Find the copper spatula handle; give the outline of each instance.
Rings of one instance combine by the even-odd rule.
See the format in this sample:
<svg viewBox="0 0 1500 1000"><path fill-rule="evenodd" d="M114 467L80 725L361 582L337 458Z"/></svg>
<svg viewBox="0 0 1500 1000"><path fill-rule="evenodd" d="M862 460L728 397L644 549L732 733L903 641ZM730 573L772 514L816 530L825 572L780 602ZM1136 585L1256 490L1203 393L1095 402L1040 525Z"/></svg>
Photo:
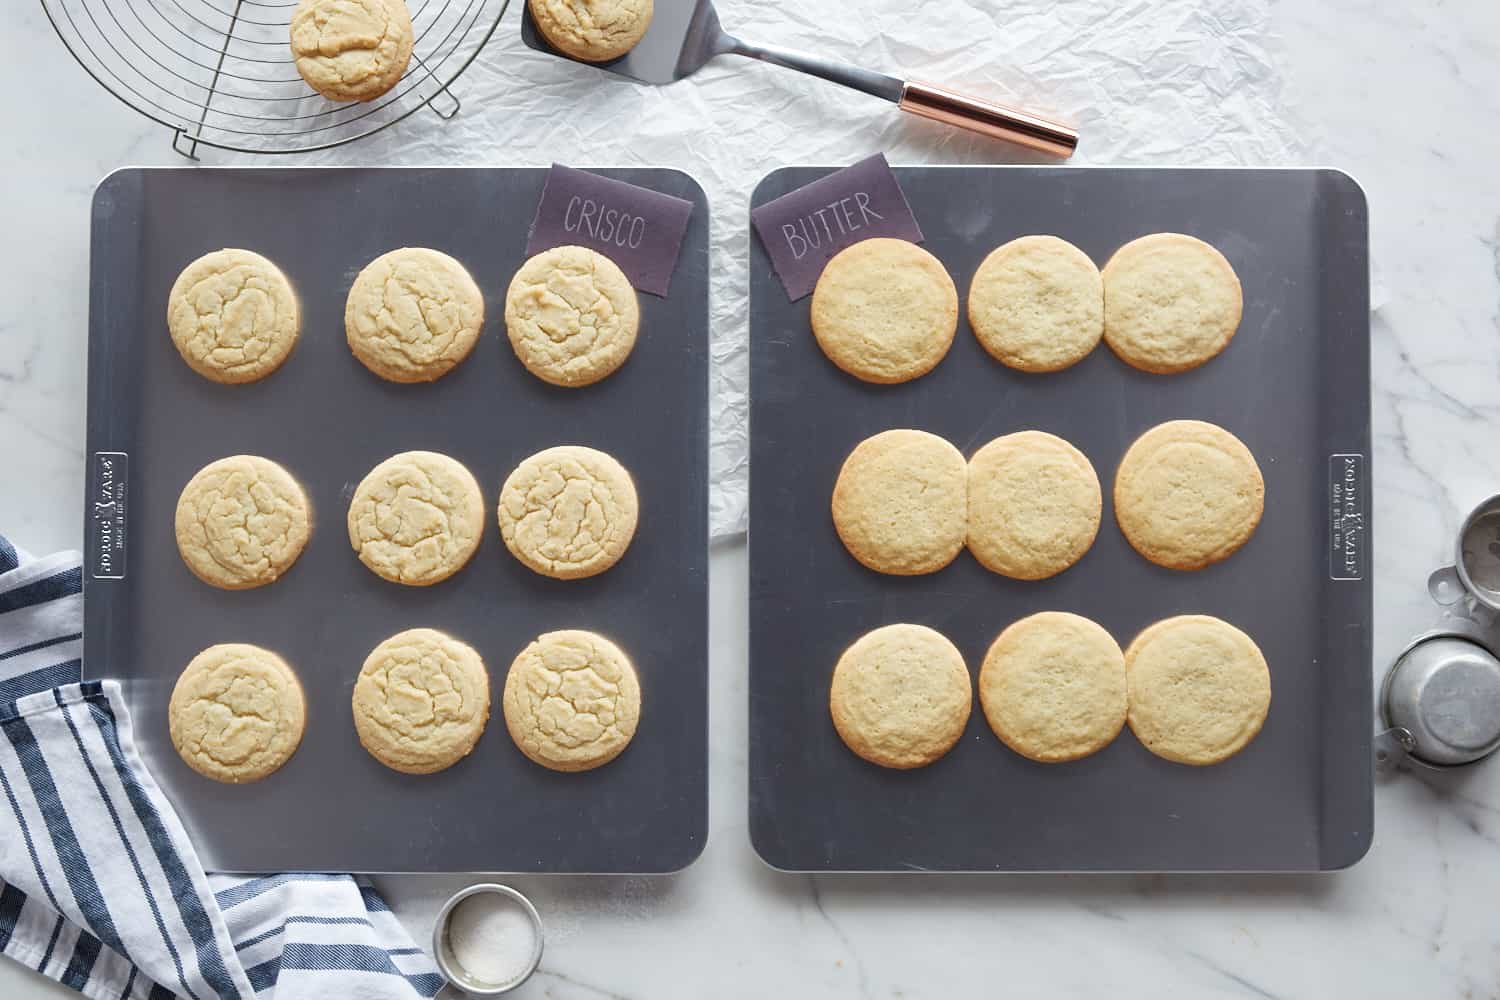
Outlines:
<svg viewBox="0 0 1500 1000"><path fill-rule="evenodd" d="M1078 132L1074 129L1023 111L956 93L941 87L916 81L906 81L898 104L901 109L919 116L962 128L1063 158L1071 156L1078 144Z"/></svg>

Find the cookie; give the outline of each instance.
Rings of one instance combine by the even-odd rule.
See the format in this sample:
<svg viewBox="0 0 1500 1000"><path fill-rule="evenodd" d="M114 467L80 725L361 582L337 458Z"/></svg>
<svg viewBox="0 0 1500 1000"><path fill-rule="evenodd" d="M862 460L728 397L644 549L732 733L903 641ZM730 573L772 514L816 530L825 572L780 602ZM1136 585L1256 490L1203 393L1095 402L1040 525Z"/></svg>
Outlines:
<svg viewBox="0 0 1500 1000"><path fill-rule="evenodd" d="M1271 696L1270 672L1259 648L1245 633L1218 618L1202 615L1186 615L1163 620L1144 630L1125 651L1129 726L1143 745L1157 756L1183 764L1206 765L1221 762L1243 749L1259 732L1268 713Z"/></svg>
<svg viewBox="0 0 1500 1000"><path fill-rule="evenodd" d="M414 39L412 23L404 0L299 0L290 21L290 38L296 69L307 84L332 101L370 101L390 91L404 75L412 54Z"/></svg>
<svg viewBox="0 0 1500 1000"><path fill-rule="evenodd" d="M953 281L939 260L919 246L899 239L872 238L852 245L835 255L825 267L815 287L811 305L811 324L816 340L827 357L842 370L866 382L890 384L908 381L928 373L943 359L952 344L958 316L958 297Z"/></svg>
<svg viewBox="0 0 1500 1000"><path fill-rule="evenodd" d="M263 379L283 363L296 343L300 332L299 302L288 280L273 263L261 255L242 249L223 249L206 254L189 264L177 277L168 295L167 322L171 339L185 362L198 374L218 383L235 384Z"/></svg>
<svg viewBox="0 0 1500 1000"><path fill-rule="evenodd" d="M1139 437L1122 458L1113 487L1115 512L1120 528L1132 547L1153 563L1178 570L1195 570L1223 560L1240 548L1252 536L1264 512L1264 481L1253 455L1237 437L1216 425L1196 420L1177 420L1158 425Z"/></svg>
<svg viewBox="0 0 1500 1000"><path fill-rule="evenodd" d="M298 749L305 727L305 699L296 675L284 660L268 650L246 643L212 645L193 658L178 678L171 695L168 710L170 739L184 761L199 774L217 781L234 784L258 781L279 769Z"/></svg>
<svg viewBox="0 0 1500 1000"><path fill-rule="evenodd" d="M503 484L497 511L504 544L519 561L540 575L566 580L590 577L606 571L620 559L631 542L637 525L638 503L635 488L628 472L610 455L582 446L559 446L542 451L521 462Z"/></svg>
<svg viewBox="0 0 1500 1000"><path fill-rule="evenodd" d="M1041 431L1023 431L994 439L971 457L968 468L968 549L985 568L1013 579L1038 580L1054 576L1076 563L1091 547L1098 531L1102 508L1101 486L1091 463L1081 452L1059 437Z"/></svg>
<svg viewBox="0 0 1500 1000"><path fill-rule="evenodd" d="M281 465L260 456L240 455L221 459L204 467L183 488L175 511L175 535L182 561L203 582L228 590L248 589L268 584L279 578L298 559L310 536L310 507L303 489Z"/></svg>
<svg viewBox="0 0 1500 1000"><path fill-rule="evenodd" d="M600 767L617 757L631 741L637 729L641 707L641 693L636 673L626 655L613 643L599 635L583 630L562 630L541 635L516 657L507 676L502 700L506 726L517 747L531 760L554 771L577 772Z"/></svg>
<svg viewBox="0 0 1500 1000"><path fill-rule="evenodd" d="M998 636L986 654L978 680L980 704L992 730L1010 749L1030 759L1049 763L1075 760L1093 754L1112 742L1126 723L1127 687L1123 655L1117 643L1102 627L1088 619L1064 612L1042 612L1013 623Z"/></svg>
<svg viewBox="0 0 1500 1000"><path fill-rule="evenodd" d="M459 571L475 553L482 537L485 517L483 498L477 481L463 465L448 456L424 450L398 454L377 465L357 486L346 517L350 541L361 562L385 580L416 586L433 585Z"/></svg>
<svg viewBox="0 0 1500 1000"><path fill-rule="evenodd" d="M639 328L639 310L636 295L624 273L608 257L584 247L564 246L544 251L526 261L512 279L506 296L505 317L508 338L519 360L530 372L548 383L565 387L582 387L602 380L623 365L633 349Z"/></svg>
<svg viewBox="0 0 1500 1000"><path fill-rule="evenodd" d="M403 247L376 258L358 274L346 298L345 325L347 341L355 357L375 374L394 383L430 382L444 375L466 358L477 342L484 318L484 300L479 288L459 261L432 249Z"/></svg>
<svg viewBox="0 0 1500 1000"><path fill-rule="evenodd" d="M836 665L830 687L829 704L834 725L842 741L860 757L875 764L896 769L912 769L930 764L946 754L960 738L970 714L972 695L969 675L960 652L947 638L932 629L915 624L894 624L867 633L845 651Z"/></svg>
<svg viewBox="0 0 1500 1000"><path fill-rule="evenodd" d="M1104 290L1104 340L1123 361L1140 370L1160 374L1181 372L1204 364L1225 349L1237 330L1242 315L1242 290L1234 269L1216 248L1191 236L1161 232L1136 239L1117 250L1102 270Z"/></svg>
<svg viewBox="0 0 1500 1000"><path fill-rule="evenodd" d="M589 62L604 62L623 56L639 42L649 27L653 14L653 0L527 0L534 24L549 44L570 57Z"/></svg>
<svg viewBox="0 0 1500 1000"><path fill-rule="evenodd" d="M873 571L897 575L916 575L934 572L948 565L964 545L966 525L966 463L961 453L948 441L927 432L901 429L883 432L861 442L845 460L834 487L831 508L836 531L851 555Z"/></svg>
<svg viewBox="0 0 1500 1000"><path fill-rule="evenodd" d="M490 711L489 678L483 661L472 647L437 630L419 628L403 631L380 643L367 657L355 682L352 699L354 721L360 742L373 757L391 769L414 775L443 771L470 753L484 731Z"/></svg>
<svg viewBox="0 0 1500 1000"><path fill-rule="evenodd" d="M988 255L976 272L970 287L967 309L970 325L981 345L995 359L1012 368L1029 372L1053 372L1069 367L1088 355L1102 338L1104 326L1104 298L1101 274L1091 259L1078 248L1055 236L1031 235L1008 242Z"/></svg>

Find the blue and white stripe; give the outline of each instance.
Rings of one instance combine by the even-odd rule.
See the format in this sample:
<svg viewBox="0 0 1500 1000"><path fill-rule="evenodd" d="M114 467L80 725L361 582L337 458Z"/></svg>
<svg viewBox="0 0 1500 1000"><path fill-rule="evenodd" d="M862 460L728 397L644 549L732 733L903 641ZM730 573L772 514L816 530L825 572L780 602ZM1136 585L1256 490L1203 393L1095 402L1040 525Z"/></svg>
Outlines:
<svg viewBox="0 0 1500 1000"><path fill-rule="evenodd" d="M374 889L346 875L287 874L248 878L205 875L182 825L137 753L130 719L115 681L81 681L82 570L74 552L33 560L0 536L0 952L90 997L112 1000L275 998L279 1000L354 996L376 1000L408 1000L434 997L444 984L427 954L418 949Z"/></svg>

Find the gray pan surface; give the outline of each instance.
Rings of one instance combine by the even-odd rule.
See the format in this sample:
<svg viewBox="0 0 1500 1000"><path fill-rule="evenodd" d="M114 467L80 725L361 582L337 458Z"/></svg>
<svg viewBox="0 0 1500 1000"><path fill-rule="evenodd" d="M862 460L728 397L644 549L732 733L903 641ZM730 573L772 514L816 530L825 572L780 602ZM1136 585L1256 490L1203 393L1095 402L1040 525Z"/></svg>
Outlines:
<svg viewBox="0 0 1500 1000"><path fill-rule="evenodd" d="M948 267L965 301L971 276L989 250L1022 234L1051 233L1072 241L1102 266L1116 247L1157 230L1192 233L1218 246L1235 266L1244 288L1244 315L1238 334L1222 355L1191 373L1157 377L1128 368L1103 345L1071 370L1045 375L1016 373L988 357L963 318L950 354L931 374L900 386L869 386L837 370L821 353L809 329L809 299L789 303L757 238L751 240L750 831L756 851L775 868L811 871L1304 871L1343 868L1363 857L1372 836L1368 252L1366 203L1356 183L1337 171L938 167L896 169L931 251ZM1070 610L1102 623L1123 645L1155 620L1191 611L1218 615L1257 640L1271 666L1273 699L1263 731L1241 754L1217 766L1193 769L1154 757L1126 729L1112 745L1084 761L1047 765L1022 759L992 736L978 702L959 745L931 767L898 773L863 762L842 745L828 717L828 683L839 653L864 632L895 621L928 624L956 642L975 676L991 641L1009 623L1039 610ZM1032 427L1064 436L1092 459L1105 492L1105 511L1097 542L1079 564L1047 582L1016 582L985 571L967 552L938 574L905 579L867 571L846 553L831 524L828 499L843 458L865 437L898 426L944 435L968 456L995 436ZM1266 481L1265 515L1251 542L1224 563L1192 574L1156 567L1133 552L1115 525L1110 494L1117 463L1134 438L1160 421L1200 418L1228 427L1256 454ZM770 173L752 197L756 206L830 172L801 166ZM1334 485L1347 518L1365 519L1349 553L1334 547Z"/></svg>
<svg viewBox="0 0 1500 1000"><path fill-rule="evenodd" d="M503 303L544 184L544 169L123 169L100 183L93 208L88 437L91 505L101 491L100 452L128 452L126 544L122 579L102 579L97 519L87 515L85 675L121 680L145 762L174 802L210 870L663 872L682 868L699 855L706 837L707 530L707 202L691 177L666 168L598 171L695 202L669 299L640 294L643 328L631 359L608 380L577 391L548 386L521 368L504 334ZM522 457L557 444L585 444L614 454L634 474L641 502L639 529L623 560L599 577L566 583L536 576L507 553L492 514L478 553L462 572L431 588L406 587L380 580L356 559L344 521L353 486L378 462L400 450L429 449L451 454L474 471L492 512L502 480ZM353 729L349 694L366 654L390 634L419 625L444 630L476 647L490 669L492 708L488 728L471 756L439 775L409 776L386 769L361 749ZM569 626L597 630L618 642L638 668L644 697L639 733L621 757L592 773L550 773L524 758L508 737L499 700L513 656L540 633ZM166 706L177 674L198 650L224 641L250 641L278 651L297 669L309 700L306 738L287 766L259 783L232 788L195 775L177 756L168 737ZM346 346L342 317L346 293L357 271L380 253L401 246L433 246L463 261L485 293L487 324L468 360L434 384L398 385L376 378ZM283 463L306 487L315 512L312 539L299 561L274 585L233 593L202 585L183 567L173 539L173 516L179 490L203 464L245 451ZM198 255L227 245L254 249L278 263L295 285L303 307L303 336L283 367L258 384L220 387L196 375L178 358L165 329L165 297L179 270Z"/></svg>

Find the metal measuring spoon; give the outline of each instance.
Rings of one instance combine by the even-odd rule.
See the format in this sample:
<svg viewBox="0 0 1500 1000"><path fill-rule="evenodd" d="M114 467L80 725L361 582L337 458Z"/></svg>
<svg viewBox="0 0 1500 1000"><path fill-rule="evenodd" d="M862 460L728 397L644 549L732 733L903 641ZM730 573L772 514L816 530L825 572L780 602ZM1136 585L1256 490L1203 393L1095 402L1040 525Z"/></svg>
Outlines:
<svg viewBox="0 0 1500 1000"><path fill-rule="evenodd" d="M652 21L642 40L627 54L609 62L588 64L644 83L667 84L692 74L716 56L730 54L752 58L825 79L892 102L904 111L1063 158L1071 156L1078 142L1077 130L1023 111L959 94L936 85L906 80L782 48L749 44L723 31L712 0L657 0ZM570 59L549 45L536 28L527 5L522 18L522 40L533 49Z"/></svg>

